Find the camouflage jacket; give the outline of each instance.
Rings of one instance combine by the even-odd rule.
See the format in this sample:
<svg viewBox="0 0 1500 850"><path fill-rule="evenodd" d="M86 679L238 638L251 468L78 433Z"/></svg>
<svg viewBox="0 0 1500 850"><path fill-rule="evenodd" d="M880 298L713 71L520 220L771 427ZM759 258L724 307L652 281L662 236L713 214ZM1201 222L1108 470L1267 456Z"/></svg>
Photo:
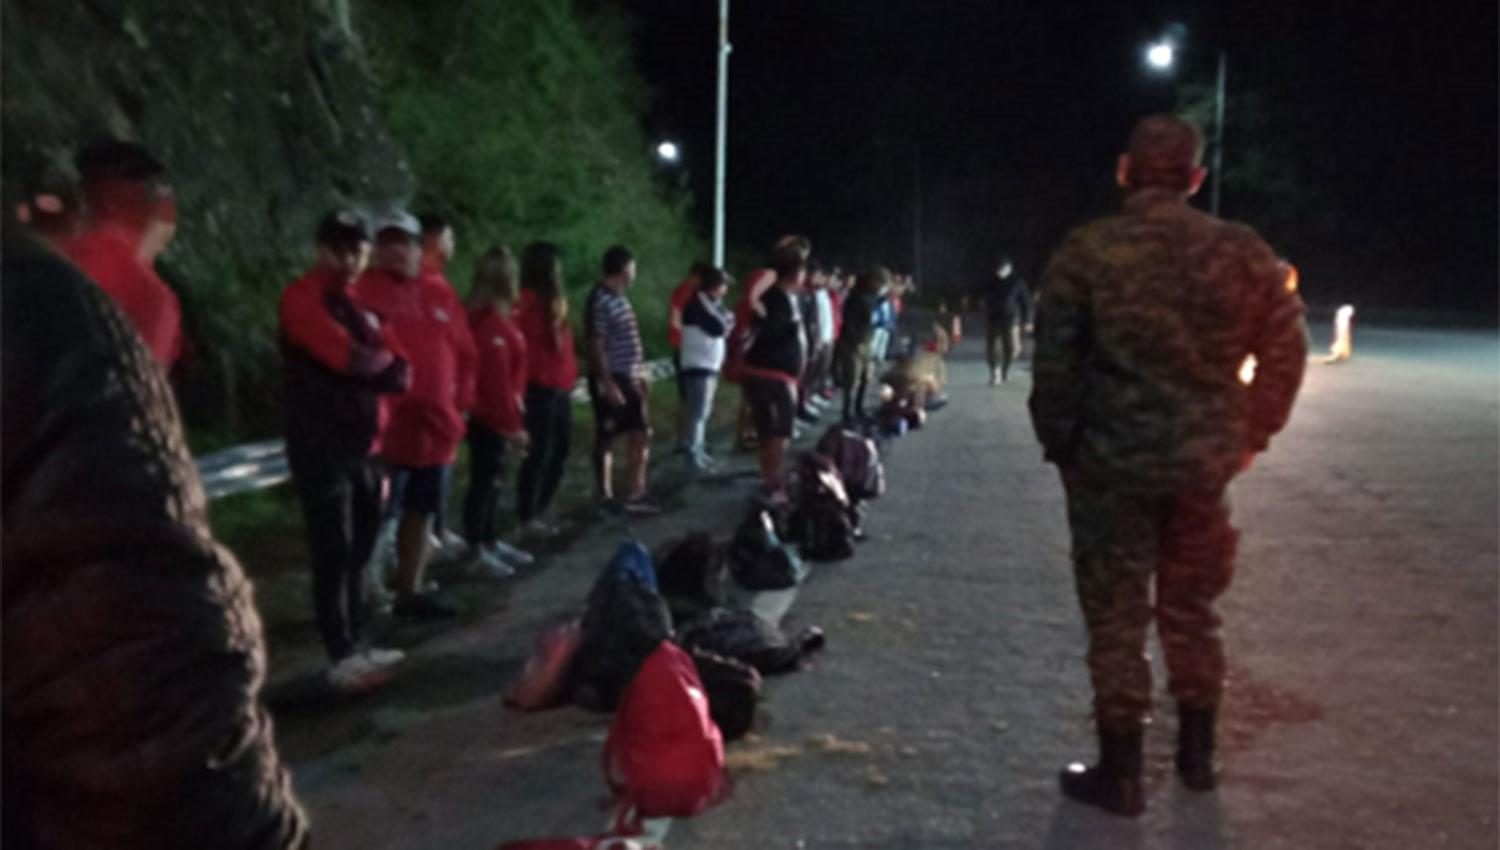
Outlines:
<svg viewBox="0 0 1500 850"><path fill-rule="evenodd" d="M1046 271L1037 308L1034 384L1030 405L1034 428L1050 463L1147 487L1171 489L1186 484L1224 484L1239 470L1246 453L1261 451L1286 421L1306 367L1307 341L1301 299L1287 286L1274 252L1248 227L1222 221L1191 208L1180 196L1148 189L1128 196L1123 213L1087 224L1071 233L1053 256ZM1249 354L1256 358L1256 375L1247 385L1238 374Z"/></svg>

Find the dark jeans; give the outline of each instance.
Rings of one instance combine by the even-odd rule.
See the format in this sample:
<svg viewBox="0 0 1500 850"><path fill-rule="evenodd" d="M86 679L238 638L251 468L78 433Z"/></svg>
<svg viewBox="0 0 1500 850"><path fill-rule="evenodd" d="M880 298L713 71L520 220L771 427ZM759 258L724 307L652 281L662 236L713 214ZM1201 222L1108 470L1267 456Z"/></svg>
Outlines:
<svg viewBox="0 0 1500 850"><path fill-rule="evenodd" d="M546 511L552 501L561 480L570 445L572 422L572 404L568 390L529 384L525 396L525 425L530 438L530 450L521 467L517 491L517 507L519 520L524 523Z"/></svg>
<svg viewBox="0 0 1500 850"><path fill-rule="evenodd" d="M497 511L504 465L505 438L476 420L471 420L468 426L467 439L470 451L470 480L464 504L464 517L466 537L470 543L476 546L495 542L498 538L497 526L498 522Z"/></svg>
<svg viewBox="0 0 1500 850"><path fill-rule="evenodd" d="M389 485L382 512L382 518L387 521L397 521L404 511L406 489L410 476L410 468L396 467L388 472ZM435 533L448 527L446 512L452 476L453 464L445 464L442 469L437 501L433 516L432 527Z"/></svg>
<svg viewBox="0 0 1500 850"><path fill-rule="evenodd" d="M362 639L361 570L371 553L380 518L380 479L368 456L315 440L305 441L287 440L288 461L302 505L313 570L313 600L317 624L330 659L337 662L357 651Z"/></svg>

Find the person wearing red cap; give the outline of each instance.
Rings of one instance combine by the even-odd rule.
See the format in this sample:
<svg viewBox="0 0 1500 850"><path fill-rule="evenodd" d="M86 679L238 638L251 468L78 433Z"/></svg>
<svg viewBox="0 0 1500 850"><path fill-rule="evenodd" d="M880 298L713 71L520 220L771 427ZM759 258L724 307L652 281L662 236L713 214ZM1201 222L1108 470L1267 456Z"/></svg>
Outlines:
<svg viewBox="0 0 1500 850"><path fill-rule="evenodd" d="M420 224L409 214L399 211L376 224L375 265L358 279L355 296L393 328L395 339L410 359L412 373L410 389L388 400L389 413L380 442L380 453L394 473L405 474L397 534L396 615L419 619L438 619L456 615L455 609L420 591L426 562L430 525L441 501L445 466L452 463L465 432L464 413L472 406L475 351L462 304L449 286L421 274Z"/></svg>
<svg viewBox="0 0 1500 850"><path fill-rule="evenodd" d="M1230 585L1238 537L1223 496L1230 482L1287 422L1306 366L1307 344L1302 303L1287 287L1275 254L1252 229L1196 211L1186 202L1203 182L1201 131L1181 118L1159 114L1138 122L1115 175L1126 194L1122 212L1075 229L1055 252L1045 272L1036 315L1036 349L1030 411L1046 460L1058 466L1066 495L1076 589L1088 635L1087 657L1100 753L1097 764L1072 763L1058 777L1066 797L1130 817L1143 811L1142 732L1152 699L1151 673L1145 650L1150 625L1157 625L1178 715L1177 773L1187 790L1213 790L1215 722L1226 666L1215 599ZM1240 378L1241 365L1253 354L1258 371L1247 387Z"/></svg>
<svg viewBox="0 0 1500 850"><path fill-rule="evenodd" d="M526 384L527 352L525 339L513 318L512 306L517 298L518 266L510 249L499 246L491 248L475 262L473 281L468 300L468 318L478 354L475 401L468 427L470 469L469 489L464 504L464 519L467 542L477 555L476 568L484 577L503 578L512 575L515 567L529 566L534 559L530 554L499 539L497 530L500 483L507 444L524 456L531 442L523 421L523 396Z"/></svg>
<svg viewBox="0 0 1500 850"><path fill-rule="evenodd" d="M366 264L370 241L362 218L348 210L326 215L317 231L316 265L284 291L279 305L280 337L284 363L287 458L302 505L312 559L314 611L330 662L329 681L342 690L362 690L385 682L389 669L403 658L399 651L369 647L363 639L360 570L372 550L380 516L380 480L370 455L379 429L379 397L407 389L411 373L391 328L353 300L352 285Z"/></svg>
<svg viewBox="0 0 1500 850"><path fill-rule="evenodd" d="M177 296L157 275L152 265L174 237L178 209L163 165L139 144L108 139L82 148L75 157L85 213L79 231L56 240L57 247L114 299L131 320L155 360L167 371L175 364L182 351L181 312Z"/></svg>

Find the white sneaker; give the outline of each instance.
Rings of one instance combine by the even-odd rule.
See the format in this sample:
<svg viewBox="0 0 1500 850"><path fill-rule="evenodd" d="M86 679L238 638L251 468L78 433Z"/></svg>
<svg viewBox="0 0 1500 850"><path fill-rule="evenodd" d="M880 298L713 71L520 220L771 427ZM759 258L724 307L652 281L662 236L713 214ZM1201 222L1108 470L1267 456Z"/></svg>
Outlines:
<svg viewBox="0 0 1500 850"><path fill-rule="evenodd" d="M389 681L390 675L387 669L376 664L366 654L356 653L331 666L326 675L328 681L333 687L346 692L363 692L379 686Z"/></svg>
<svg viewBox="0 0 1500 850"><path fill-rule="evenodd" d="M385 584L385 577L386 571L383 564L371 563L366 566L362 578L362 597L365 604L374 611L384 614L390 612L394 604L394 596Z"/></svg>
<svg viewBox="0 0 1500 850"><path fill-rule="evenodd" d="M402 650L371 647L364 650L362 655L374 665L379 668L389 668L401 663L406 657Z"/></svg>
<svg viewBox="0 0 1500 850"><path fill-rule="evenodd" d="M516 567L524 567L532 565L535 560L533 555L519 548L500 540L497 540L490 544L490 549L501 558Z"/></svg>
<svg viewBox="0 0 1500 850"><path fill-rule="evenodd" d="M470 574L480 578L501 579L512 577L516 569L499 556L497 552L489 549L481 549L470 568Z"/></svg>
<svg viewBox="0 0 1500 850"><path fill-rule="evenodd" d="M552 538L560 535L560 528L539 518L533 518L524 525L523 532L527 537L540 538Z"/></svg>

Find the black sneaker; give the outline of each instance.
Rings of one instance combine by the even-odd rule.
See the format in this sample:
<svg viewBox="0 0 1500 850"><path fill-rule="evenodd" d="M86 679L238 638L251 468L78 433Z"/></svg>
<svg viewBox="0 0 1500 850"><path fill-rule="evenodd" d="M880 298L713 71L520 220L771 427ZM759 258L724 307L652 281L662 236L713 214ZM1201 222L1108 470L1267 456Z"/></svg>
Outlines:
<svg viewBox="0 0 1500 850"><path fill-rule="evenodd" d="M636 516L648 516L662 514L662 507L648 495L643 495L639 497L629 499L623 503L623 509L625 513Z"/></svg>
<svg viewBox="0 0 1500 850"><path fill-rule="evenodd" d="M402 593L398 595L393 607L393 612L396 616L424 622L436 621L456 617L458 610L428 595Z"/></svg>

